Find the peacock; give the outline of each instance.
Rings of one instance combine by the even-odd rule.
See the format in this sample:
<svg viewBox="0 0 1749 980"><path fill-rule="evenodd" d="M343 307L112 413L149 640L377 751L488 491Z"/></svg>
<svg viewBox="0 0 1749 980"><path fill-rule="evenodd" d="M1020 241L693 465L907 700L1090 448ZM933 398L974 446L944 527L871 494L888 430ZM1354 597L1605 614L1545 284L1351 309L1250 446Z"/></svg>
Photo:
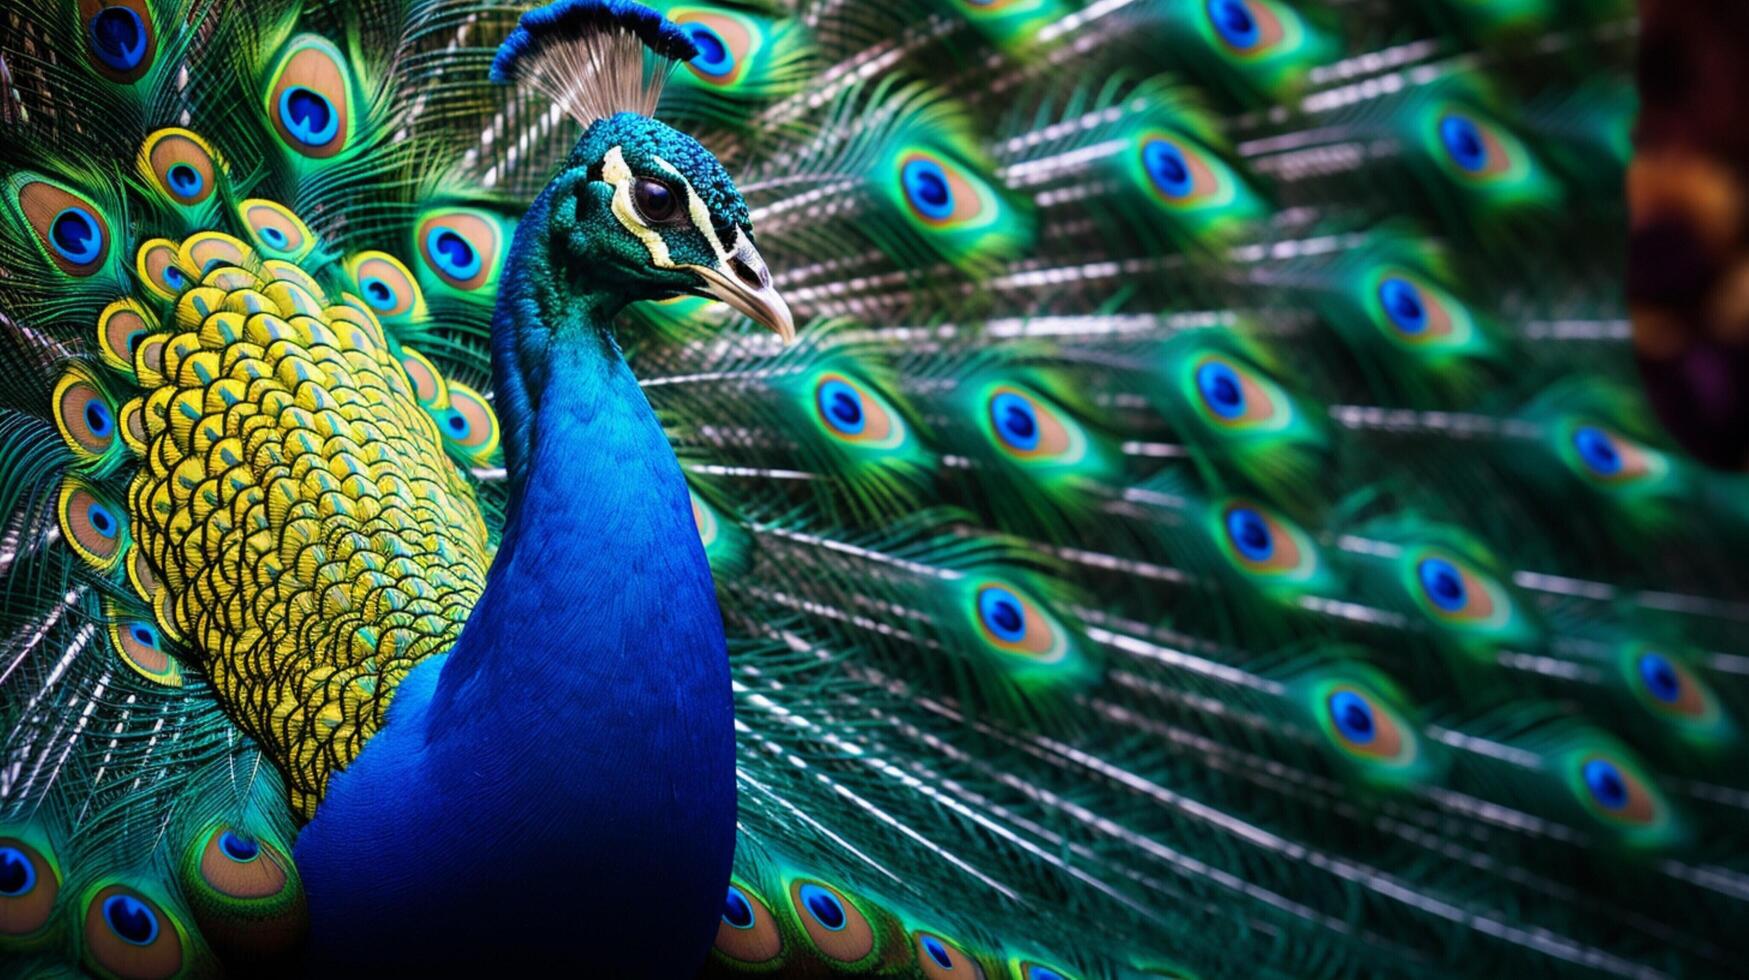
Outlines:
<svg viewBox="0 0 1749 980"><path fill-rule="evenodd" d="M0 30L0 975L25 977L398 976L1117 978L1731 975L1748 955L1749 476L1707 469L1662 431L1637 382L1623 283L1637 20L1629 0L645 0L4 0Z"/></svg>

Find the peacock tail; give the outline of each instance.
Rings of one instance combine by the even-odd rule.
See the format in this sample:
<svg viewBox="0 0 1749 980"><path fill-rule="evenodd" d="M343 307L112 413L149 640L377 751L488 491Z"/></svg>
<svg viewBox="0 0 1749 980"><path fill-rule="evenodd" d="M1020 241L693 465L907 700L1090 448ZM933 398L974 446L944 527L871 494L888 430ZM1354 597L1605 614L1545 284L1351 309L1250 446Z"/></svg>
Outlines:
<svg viewBox="0 0 1749 980"><path fill-rule="evenodd" d="M1622 0L665 0L654 3L699 50L666 87L661 118L700 139L738 180L776 285L805 327L790 347L725 305L687 296L628 308L616 334L682 465L729 639L738 747L739 847L706 975L1094 978L1123 976L1722 975L1739 968L1749 882L1745 853L1746 479L1703 469L1664 437L1637 388L1620 292L1635 20ZM564 111L488 78L521 7L470 0L59 0L0 8L0 830L0 956L9 975L204 976L298 963L307 910L292 847L329 785L380 728L402 678L455 643L485 585L514 484L492 395L488 332L516 221L576 142Z"/></svg>

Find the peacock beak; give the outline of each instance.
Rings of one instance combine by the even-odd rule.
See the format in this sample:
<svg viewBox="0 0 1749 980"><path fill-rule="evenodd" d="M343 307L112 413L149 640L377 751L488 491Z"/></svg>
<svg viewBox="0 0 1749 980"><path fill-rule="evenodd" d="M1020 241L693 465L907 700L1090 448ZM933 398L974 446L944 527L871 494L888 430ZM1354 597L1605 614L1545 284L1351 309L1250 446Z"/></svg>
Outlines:
<svg viewBox="0 0 1749 980"><path fill-rule="evenodd" d="M763 259L745 236L737 234L734 250L715 267L696 265L685 266L703 280L701 293L726 303L776 333L786 345L794 340L796 333L792 314L786 302L773 287L770 273Z"/></svg>

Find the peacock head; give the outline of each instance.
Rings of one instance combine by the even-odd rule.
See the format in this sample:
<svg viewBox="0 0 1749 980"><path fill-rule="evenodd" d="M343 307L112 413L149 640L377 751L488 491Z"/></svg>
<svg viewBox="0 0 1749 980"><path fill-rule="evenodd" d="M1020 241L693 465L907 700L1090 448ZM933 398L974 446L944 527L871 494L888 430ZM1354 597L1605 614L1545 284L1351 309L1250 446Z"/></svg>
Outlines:
<svg viewBox="0 0 1749 980"><path fill-rule="evenodd" d="M524 83L548 95L587 127L564 167L545 190L543 248L566 284L594 292L609 292L628 302L690 294L723 301L790 341L795 334L792 316L755 245L748 208L720 162L695 139L651 118L669 65L698 55L691 38L659 13L628 0L560 0L524 14L496 57L492 71L495 81Z"/></svg>
<svg viewBox="0 0 1749 980"><path fill-rule="evenodd" d="M657 120L623 111L591 124L551 187L547 215L550 257L594 288L611 288L629 300L661 299L689 293L723 301L788 340L794 337L794 324L786 303L773 287L767 265L755 247L748 208L721 163L697 141Z"/></svg>

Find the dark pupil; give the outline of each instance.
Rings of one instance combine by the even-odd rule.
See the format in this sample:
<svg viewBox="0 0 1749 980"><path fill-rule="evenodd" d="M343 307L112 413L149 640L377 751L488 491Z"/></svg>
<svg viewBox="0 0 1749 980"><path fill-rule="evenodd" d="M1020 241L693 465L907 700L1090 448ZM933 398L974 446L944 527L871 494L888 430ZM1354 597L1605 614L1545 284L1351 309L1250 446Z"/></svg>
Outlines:
<svg viewBox="0 0 1749 980"><path fill-rule="evenodd" d="M386 285L379 281L373 281L367 287L373 299L383 302L389 301L391 295L390 291Z"/></svg>
<svg viewBox="0 0 1749 980"><path fill-rule="evenodd" d="M459 432L465 428L465 420L458 415L451 415L448 420L448 424L451 429Z"/></svg>
<svg viewBox="0 0 1749 980"><path fill-rule="evenodd" d="M1617 454L1614 448L1605 439L1594 438L1590 440L1592 454L1601 465L1606 467L1615 462Z"/></svg>
<svg viewBox="0 0 1749 980"><path fill-rule="evenodd" d="M1373 721L1369 714L1359 704L1350 704L1344 712L1344 722L1351 731L1363 735L1371 732L1373 728Z"/></svg>
<svg viewBox="0 0 1749 980"><path fill-rule="evenodd" d="M109 533L111 526L111 521L108 515L100 510L95 510L91 512L90 521L93 527L98 531L105 534Z"/></svg>
<svg viewBox="0 0 1749 980"><path fill-rule="evenodd" d="M1253 21L1248 11L1242 3L1229 2L1220 5L1220 16L1229 30L1234 33L1242 35L1250 32L1253 27Z"/></svg>
<svg viewBox="0 0 1749 980"><path fill-rule="evenodd" d="M1013 632L1022 628L1024 621L1020 612L1013 604L1006 601L1000 601L994 604L992 617L998 628L1004 632Z"/></svg>
<svg viewBox="0 0 1749 980"><path fill-rule="evenodd" d="M824 925L831 929L836 929L842 926L845 921L843 910L834 899L823 893L817 893L809 897L807 902L810 912Z"/></svg>
<svg viewBox="0 0 1749 980"><path fill-rule="evenodd" d="M704 63L712 65L719 63L725 59L727 51L723 42L714 32L708 29L702 28L691 33L691 39L700 52L700 58Z"/></svg>
<svg viewBox="0 0 1749 980"><path fill-rule="evenodd" d="M658 221L671 216L675 209L675 199L673 194L666 186L654 181L642 181L638 186L639 204L647 216Z"/></svg>
<svg viewBox="0 0 1749 980"><path fill-rule="evenodd" d="M1654 688L1661 692L1668 693L1674 692L1677 687L1677 680L1673 672L1668 666L1661 664L1655 664L1652 671L1652 681Z"/></svg>
<svg viewBox="0 0 1749 980"><path fill-rule="evenodd" d="M116 933L125 939L137 943L143 943L152 936L153 925L149 911L139 902L117 897L106 903L105 909L106 917Z"/></svg>
<svg viewBox="0 0 1749 980"><path fill-rule="evenodd" d="M1441 571L1436 574L1434 582L1434 591L1442 597L1448 599L1456 599L1461 597L1462 591L1461 585L1456 576L1448 572Z"/></svg>
<svg viewBox="0 0 1749 980"><path fill-rule="evenodd" d="M88 424L95 434L102 435L108 430L108 419L105 409L99 404L94 402L88 405L85 413Z"/></svg>
<svg viewBox="0 0 1749 980"><path fill-rule="evenodd" d="M753 921L753 914L749 905L741 895L731 890L727 895L725 904L724 917L730 924L740 928L745 928L751 925Z"/></svg>
<svg viewBox="0 0 1749 980"><path fill-rule="evenodd" d="M832 415L847 425L855 425L862 417L862 411L858 399L845 392L838 392L833 395L831 410Z"/></svg>
<svg viewBox="0 0 1749 980"><path fill-rule="evenodd" d="M29 881L30 871L23 853L14 848L0 849L0 894L17 895L23 892Z"/></svg>
<svg viewBox="0 0 1749 980"><path fill-rule="evenodd" d="M1185 164L1178 154L1170 152L1162 152L1156 156L1156 166L1160 174L1167 183L1177 184L1183 182L1188 176Z"/></svg>
<svg viewBox="0 0 1749 980"><path fill-rule="evenodd" d="M1625 789L1618 775L1614 771L1605 770L1597 776L1597 789L1600 798L1608 803L1625 799Z"/></svg>
<svg viewBox="0 0 1749 980"><path fill-rule="evenodd" d="M137 626L133 631L134 638L141 644L150 646L155 644L155 638L151 632L146 628L142 626Z"/></svg>
<svg viewBox="0 0 1749 980"><path fill-rule="evenodd" d="M184 280L182 273L177 269L173 267L166 267L163 274L166 283L172 286L178 286L182 284Z"/></svg>
<svg viewBox="0 0 1749 980"><path fill-rule="evenodd" d="M944 946L938 941L932 938L924 938L923 945L925 950L934 962L943 968L950 970L954 968L952 960Z"/></svg>
<svg viewBox="0 0 1749 980"><path fill-rule="evenodd" d="M1213 385L1215 398L1217 402L1228 405L1235 404L1239 401L1239 391L1238 386L1232 378L1223 375L1216 378Z"/></svg>
<svg viewBox="0 0 1749 980"><path fill-rule="evenodd" d="M199 177L192 167L186 164L177 164L169 168L168 175L171 184L182 192L187 193L193 190L197 184Z"/></svg>
<svg viewBox="0 0 1749 980"><path fill-rule="evenodd" d="M325 130L328 124L332 110L328 100L316 92L301 87L292 89L287 98L287 110L292 123L308 127L309 132L319 133Z"/></svg>
<svg viewBox="0 0 1749 980"><path fill-rule="evenodd" d="M1010 432L1023 439L1031 437L1036 432L1036 423L1031 414L1021 407L1011 406L1005 415L1005 426Z"/></svg>
<svg viewBox="0 0 1749 980"><path fill-rule="evenodd" d="M83 254L96 234L96 230L88 219L79 213L69 212L60 216L55 222L53 228L53 236L57 244L70 253Z"/></svg>
<svg viewBox="0 0 1749 980"><path fill-rule="evenodd" d="M949 199L948 188L942 175L932 170L923 170L914 177L918 195L927 205L938 206L945 205Z"/></svg>
<svg viewBox="0 0 1749 980"><path fill-rule="evenodd" d="M1480 155L1481 148L1478 136L1472 124L1461 123L1455 128L1454 141L1458 155L1465 157L1474 157Z"/></svg>
<svg viewBox="0 0 1749 980"><path fill-rule="evenodd" d="M255 842L227 833L221 842L222 849L232 858L239 861L246 861L256 856L259 851L259 847Z"/></svg>
<svg viewBox="0 0 1749 980"><path fill-rule="evenodd" d="M133 14L125 9L112 7L102 11L93 19L93 36L96 44L112 61L127 60L140 40L140 25Z"/></svg>
<svg viewBox="0 0 1749 980"><path fill-rule="evenodd" d="M454 267L464 268L472 263L474 256L474 250L461 236L452 231L445 230L439 234L436 244L437 251L448 259Z"/></svg>
<svg viewBox="0 0 1749 980"><path fill-rule="evenodd" d="M1250 549L1260 549L1268 545L1269 537L1267 532L1260 522L1247 518L1241 523L1240 532L1241 542Z"/></svg>
<svg viewBox="0 0 1749 980"><path fill-rule="evenodd" d="M261 229L261 233L264 239L276 245L284 244L286 237L284 233L280 229L269 226Z"/></svg>
<svg viewBox="0 0 1749 980"><path fill-rule="evenodd" d="M1422 309L1420 304L1413 294L1407 290L1400 290L1395 293L1395 309L1400 318L1406 320L1415 320L1420 318L1422 314Z"/></svg>

